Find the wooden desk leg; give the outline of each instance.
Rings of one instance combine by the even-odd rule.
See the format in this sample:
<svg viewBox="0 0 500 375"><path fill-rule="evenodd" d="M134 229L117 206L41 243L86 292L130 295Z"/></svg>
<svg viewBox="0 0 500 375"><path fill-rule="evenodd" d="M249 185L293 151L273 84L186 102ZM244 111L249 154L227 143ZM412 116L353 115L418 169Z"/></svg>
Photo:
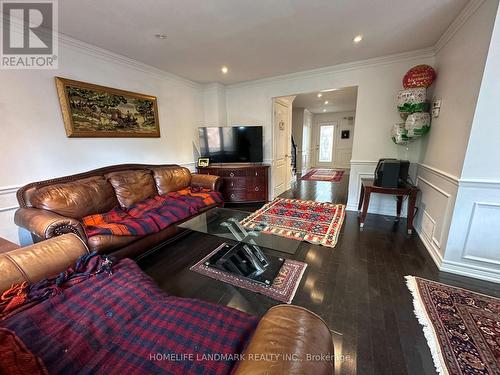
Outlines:
<svg viewBox="0 0 500 375"><path fill-rule="evenodd" d="M359 200L358 207L358 212L361 211L362 206L364 197L364 189L365 191L363 184L361 184L361 188Z"/></svg>
<svg viewBox="0 0 500 375"><path fill-rule="evenodd" d="M362 228L364 227L364 223L367 213L370 199L371 191L372 190L368 189L365 187L363 206L363 208L360 219L360 228Z"/></svg>
<svg viewBox="0 0 500 375"><path fill-rule="evenodd" d="M417 194L416 192L411 192L409 196L408 202L407 221L407 230L408 234L412 234L413 226L413 218L415 213L415 209Z"/></svg>
<svg viewBox="0 0 500 375"><path fill-rule="evenodd" d="M403 196L397 196L397 217L399 221L400 215L401 217L401 212L403 200Z"/></svg>

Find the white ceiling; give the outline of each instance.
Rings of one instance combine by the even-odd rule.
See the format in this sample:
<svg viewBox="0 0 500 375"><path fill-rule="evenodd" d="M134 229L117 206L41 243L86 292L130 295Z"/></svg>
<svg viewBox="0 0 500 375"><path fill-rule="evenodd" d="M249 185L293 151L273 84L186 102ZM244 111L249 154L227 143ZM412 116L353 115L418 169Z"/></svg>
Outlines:
<svg viewBox="0 0 500 375"><path fill-rule="evenodd" d="M61 33L198 82L221 82L227 84L294 72L433 46L467 2L466 0L237 0L59 0L59 28ZM356 34L364 34L364 40L356 45L351 42ZM229 66L229 73L223 76L220 69L223 64ZM168 38L162 40L154 37L155 33L166 33Z"/></svg>
<svg viewBox="0 0 500 375"><path fill-rule="evenodd" d="M356 109L357 93L357 87L346 87L334 91L322 92L321 91L322 97L318 98L318 92L297 95L293 102L293 108L299 107L308 109L311 112L316 114L334 112L354 111ZM328 105L323 103L328 100ZM326 108L326 112L322 111Z"/></svg>

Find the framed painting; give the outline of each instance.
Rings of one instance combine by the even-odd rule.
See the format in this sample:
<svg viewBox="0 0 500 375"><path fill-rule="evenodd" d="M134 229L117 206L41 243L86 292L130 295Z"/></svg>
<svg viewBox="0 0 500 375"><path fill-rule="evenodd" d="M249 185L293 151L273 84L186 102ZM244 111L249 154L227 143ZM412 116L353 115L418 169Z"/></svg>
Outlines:
<svg viewBox="0 0 500 375"><path fill-rule="evenodd" d="M160 137L157 97L92 84L68 79L56 77L56 85L61 107L67 137Z"/></svg>

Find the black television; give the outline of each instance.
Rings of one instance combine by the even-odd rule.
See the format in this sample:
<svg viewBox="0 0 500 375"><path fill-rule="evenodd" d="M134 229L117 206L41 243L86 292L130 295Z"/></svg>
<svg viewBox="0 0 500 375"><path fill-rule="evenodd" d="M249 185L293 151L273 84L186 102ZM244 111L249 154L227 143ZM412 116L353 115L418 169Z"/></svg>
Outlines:
<svg viewBox="0 0 500 375"><path fill-rule="evenodd" d="M210 163L261 163L263 160L263 130L261 126L230 126L226 127L199 127L200 149L200 156L205 157L210 159Z"/></svg>

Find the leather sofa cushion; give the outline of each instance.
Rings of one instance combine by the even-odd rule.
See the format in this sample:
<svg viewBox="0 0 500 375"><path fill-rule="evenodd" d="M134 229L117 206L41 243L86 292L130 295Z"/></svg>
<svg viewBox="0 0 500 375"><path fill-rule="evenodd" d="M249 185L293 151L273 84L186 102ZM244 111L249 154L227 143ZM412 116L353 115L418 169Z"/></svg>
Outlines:
<svg viewBox="0 0 500 375"><path fill-rule="evenodd" d="M157 190L160 195L167 194L167 193L180 190L190 186L191 182L191 173L188 168L180 167L158 167L152 169Z"/></svg>
<svg viewBox="0 0 500 375"><path fill-rule="evenodd" d="M133 205L148 198L152 197L158 194L156 188L153 178L149 170L130 170L132 171L113 172L105 175L114 188L118 201L122 208L128 208Z"/></svg>
<svg viewBox="0 0 500 375"><path fill-rule="evenodd" d="M48 210L69 218L80 219L91 214L102 213L109 211L118 204L113 187L103 177L97 176L66 183L62 183L43 187L35 191L30 198L31 205L36 208Z"/></svg>
<svg viewBox="0 0 500 375"><path fill-rule="evenodd" d="M124 247L137 240L141 238L140 236L128 236L106 235L96 235L88 238L87 241L89 249L93 252L96 251L99 253L108 253L113 250L118 249Z"/></svg>

